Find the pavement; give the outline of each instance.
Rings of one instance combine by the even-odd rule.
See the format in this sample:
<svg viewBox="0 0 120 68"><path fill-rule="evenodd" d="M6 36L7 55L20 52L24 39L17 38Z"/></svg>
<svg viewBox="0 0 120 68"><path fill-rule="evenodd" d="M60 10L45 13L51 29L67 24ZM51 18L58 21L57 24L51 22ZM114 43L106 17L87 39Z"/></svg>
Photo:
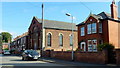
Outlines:
<svg viewBox="0 0 120 68"><path fill-rule="evenodd" d="M65 65L70 66L117 66L115 65L110 64L108 65L104 64L100 64L90 63L86 63L73 61L69 61L63 60L52 58L41 58L38 60L42 61L52 63Z"/></svg>

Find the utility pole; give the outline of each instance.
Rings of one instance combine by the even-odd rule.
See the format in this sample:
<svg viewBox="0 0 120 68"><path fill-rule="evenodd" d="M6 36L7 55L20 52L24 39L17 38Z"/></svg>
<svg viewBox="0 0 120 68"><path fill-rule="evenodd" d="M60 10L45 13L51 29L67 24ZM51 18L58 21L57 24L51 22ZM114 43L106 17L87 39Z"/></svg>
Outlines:
<svg viewBox="0 0 120 68"><path fill-rule="evenodd" d="M72 29L72 36L71 34L72 38L72 49L71 60L74 61L74 45L73 47L74 42L74 38L73 27L74 26L73 21L73 16L71 14L67 13L66 14L66 15L71 17Z"/></svg>
<svg viewBox="0 0 120 68"><path fill-rule="evenodd" d="M43 53L43 51L45 44L44 45L45 40L44 42L45 38L45 34L44 23L44 4L42 2L42 31L41 29L42 33L42 39L41 52L41 56Z"/></svg>

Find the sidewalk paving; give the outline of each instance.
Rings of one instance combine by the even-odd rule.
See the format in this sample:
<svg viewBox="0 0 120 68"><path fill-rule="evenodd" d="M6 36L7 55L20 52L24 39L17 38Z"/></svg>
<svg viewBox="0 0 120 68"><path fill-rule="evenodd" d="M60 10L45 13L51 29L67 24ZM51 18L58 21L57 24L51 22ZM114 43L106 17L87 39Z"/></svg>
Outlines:
<svg viewBox="0 0 120 68"><path fill-rule="evenodd" d="M57 59L51 58L41 58L38 60L51 63L60 64L68 66L115 66L117 65L108 64L110 65L103 64L99 64L87 63L79 62L73 61L69 61ZM93 59L93 61L94 61L94 60Z"/></svg>

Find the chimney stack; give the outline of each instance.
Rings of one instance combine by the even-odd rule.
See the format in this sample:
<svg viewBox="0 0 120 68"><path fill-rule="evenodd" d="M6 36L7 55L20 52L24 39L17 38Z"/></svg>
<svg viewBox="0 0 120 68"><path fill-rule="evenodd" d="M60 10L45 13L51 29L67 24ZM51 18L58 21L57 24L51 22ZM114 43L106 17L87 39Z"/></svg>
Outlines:
<svg viewBox="0 0 120 68"><path fill-rule="evenodd" d="M114 19L118 20L118 13L117 10L118 12L117 7L115 4L115 0L113 0L111 6L111 17Z"/></svg>

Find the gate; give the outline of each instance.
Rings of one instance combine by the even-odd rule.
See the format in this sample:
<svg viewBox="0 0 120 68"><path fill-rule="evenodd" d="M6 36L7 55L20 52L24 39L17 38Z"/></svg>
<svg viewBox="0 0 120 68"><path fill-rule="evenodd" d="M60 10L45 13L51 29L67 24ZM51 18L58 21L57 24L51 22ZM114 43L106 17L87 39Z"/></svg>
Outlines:
<svg viewBox="0 0 120 68"><path fill-rule="evenodd" d="M108 50L108 63L111 64L116 64L116 51L114 50Z"/></svg>

